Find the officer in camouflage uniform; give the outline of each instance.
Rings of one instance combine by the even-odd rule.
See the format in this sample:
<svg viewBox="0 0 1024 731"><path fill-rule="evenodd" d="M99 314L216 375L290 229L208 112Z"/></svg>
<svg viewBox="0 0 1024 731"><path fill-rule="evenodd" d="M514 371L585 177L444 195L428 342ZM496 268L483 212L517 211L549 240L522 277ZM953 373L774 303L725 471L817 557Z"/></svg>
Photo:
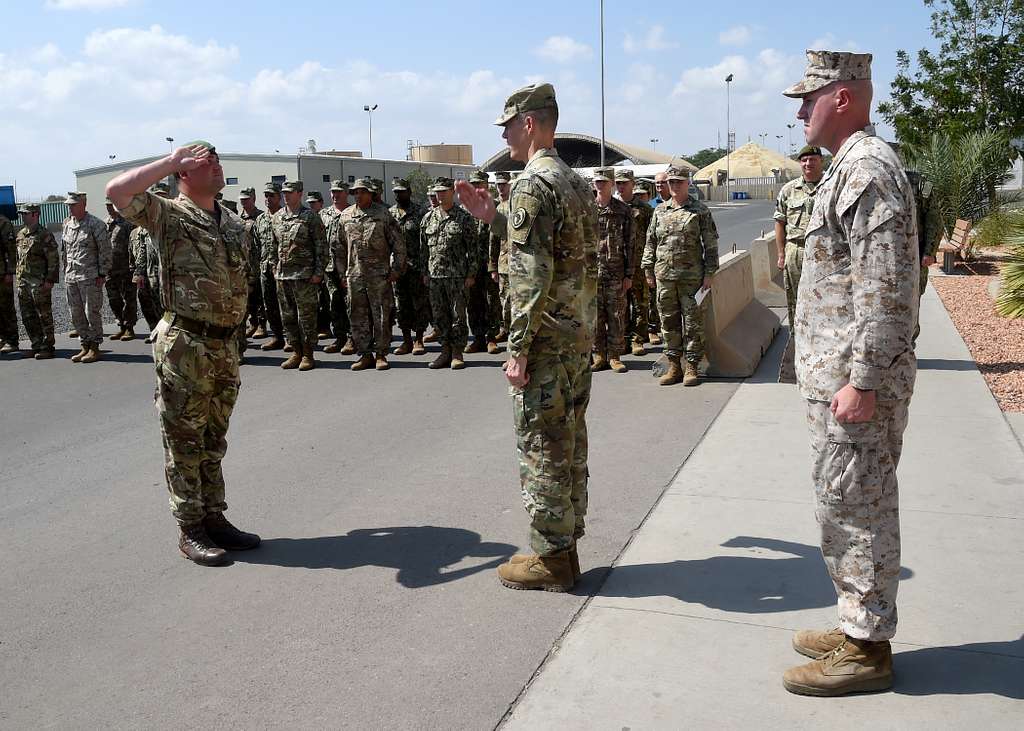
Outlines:
<svg viewBox="0 0 1024 731"><path fill-rule="evenodd" d="M426 353L422 338L431 318L428 290L423 281L427 263L421 260L420 225L426 213L423 207L412 201L411 191L408 180L394 178L392 188L396 203L388 210L403 234L409 265L396 283L397 320L403 336L403 342L394 351L394 355L422 355Z"/></svg>
<svg viewBox="0 0 1024 731"><path fill-rule="evenodd" d="M465 353L477 353L485 351L492 354L499 352L496 341L500 322L500 306L497 283L490 277L487 268L490 245L490 230L487 224L478 220L473 220L477 233L478 248L476 259L478 269L473 274L474 283L468 294L468 317L470 330L473 334L473 342L466 349ZM477 170L469 176L469 182L479 190L489 191L489 178L483 171Z"/></svg>
<svg viewBox="0 0 1024 731"><path fill-rule="evenodd" d="M492 230L490 232L490 245L488 261L488 269L493 280L497 282L499 290L499 298L501 306L501 325L495 342L506 342L511 320L511 301L508 286L508 241L507 230L499 232ZM499 172L495 174L496 184L499 194L499 201L496 207L496 211L507 218L509 214L509 201L511 189L511 178L508 172Z"/></svg>
<svg viewBox="0 0 1024 731"><path fill-rule="evenodd" d="M239 215L245 225L250 237L250 249L248 258L251 265L250 270L249 290L247 310L247 315L249 324L245 332L245 337L262 338L266 336L264 307L258 266L259 256L257 241L254 235L254 228L257 218L264 212L256 206L256 196L254 188L247 188L240 191L239 200L242 209Z"/></svg>
<svg viewBox="0 0 1024 731"><path fill-rule="evenodd" d="M111 340L131 341L135 337L134 328L138 318L138 310L134 285L131 279L130 260L130 235L134 227L116 212L111 202L107 199L106 206L108 216L105 222L111 247L111 266L105 285L109 305L119 325L119 331L111 336Z"/></svg>
<svg viewBox="0 0 1024 731"><path fill-rule="evenodd" d="M303 181L288 181L282 186L286 204L272 217L274 236L278 246L273 260L279 305L287 342L292 348L292 355L281 364L282 369L312 370L315 366L314 351L318 338L317 326L318 288L323 276L327 253L326 233L320 215L302 205Z"/></svg>
<svg viewBox="0 0 1024 731"><path fill-rule="evenodd" d="M342 350L348 335L349 328L346 299L347 282L343 271L339 272L336 263L339 253L344 256L344 239L341 227L340 215L348 206L348 185L340 180L333 180L331 186L332 205L324 208L321 212L321 218L324 224L327 241L327 262L325 268L326 304L329 321L335 337L335 342L324 347L324 352L337 353ZM321 309L325 303L321 292Z"/></svg>
<svg viewBox="0 0 1024 731"><path fill-rule="evenodd" d="M645 346L650 337L652 306L651 300L652 294L643 276L638 276L633 279L625 295L629 312L627 316L628 328L631 335L631 353L640 357L646 353ZM633 247L630 260L635 263L639 263L643 255L648 229L653 216L653 209L635 194L635 183L633 170L626 168L615 169L615 182L619 198L630 207L633 217L632 229Z"/></svg>
<svg viewBox="0 0 1024 731"><path fill-rule="evenodd" d="M159 321L162 310L160 306L160 283L158 254L149 232L142 226L135 226L132 231L130 241L130 265L137 290L140 307L146 320L149 331L144 341L148 344L153 342L153 332ZM148 192L165 198L169 198L169 186L161 181L150 187Z"/></svg>
<svg viewBox="0 0 1024 731"><path fill-rule="evenodd" d="M454 205L453 181L449 178L437 177L431 189L438 197L439 205L428 213L421 223L421 257L428 263L424 281L429 287L432 314L437 338L442 346L441 354L428 365L432 369L450 368L458 370L465 367L463 355L467 340L467 295L474 283L475 273L479 271L480 233L477 222L463 207Z"/></svg>
<svg viewBox="0 0 1024 731"><path fill-rule="evenodd" d="M310 191L306 196L305 202L307 207L314 213L318 215L320 214L324 207L324 202L322 194L318 191Z"/></svg>
<svg viewBox="0 0 1024 731"><path fill-rule="evenodd" d="M156 402L160 415L171 509L179 525L179 551L197 564L214 565L225 561L226 551L255 548L261 540L256 535L238 530L225 517L225 486L221 464L227 447L226 434L239 389L237 333L244 325L248 294L248 234L242 219L216 202L214 196L225 184L217 153L209 142L198 141L177 149L169 156L121 174L107 185L107 194L127 220L147 229L159 251L164 316L158 326L153 352L157 381ZM179 181L180 195L174 201L146 192L147 187L172 173Z"/></svg>
<svg viewBox="0 0 1024 731"><path fill-rule="evenodd" d="M598 273L597 316L592 370L596 372L610 368L619 374L628 370L619 358L625 350L626 294L630 290L634 268L634 240L632 229L637 206L632 206L613 196L613 187L617 174L613 168L601 168L594 171L593 182L597 195L595 200L598 213Z"/></svg>
<svg viewBox="0 0 1024 731"><path fill-rule="evenodd" d="M259 253L259 276L265 315L273 336L261 346L261 350L268 351L280 349L285 346L283 325L277 290L277 283L274 271L274 260L277 255L278 247L273 223L275 214L281 209L281 184L274 182L267 182L264 189L265 211L257 217L252 230L255 240L254 247Z"/></svg>
<svg viewBox="0 0 1024 731"><path fill-rule="evenodd" d="M103 337L102 310L102 291L111 266L110 241L105 224L86 210L86 195L78 192L70 192L65 202L69 207L71 214L63 223L61 244L68 301L74 327L81 337L81 351L70 358L75 363L91 363L100 359L99 347Z"/></svg>
<svg viewBox="0 0 1024 731"><path fill-rule="evenodd" d="M654 210L641 265L649 286L656 290L668 369L659 381L660 385L672 385L682 381L685 387L699 384L699 365L705 353L703 312L694 299L698 292L710 288L710 279L718 269L718 233L711 212L703 203L689 196L689 172L681 167L670 167L667 171L667 179L673 197ZM685 353L685 372L679 362Z"/></svg>
<svg viewBox="0 0 1024 731"><path fill-rule="evenodd" d="M591 189L559 156L553 144L558 112L553 86L537 83L512 93L496 123L504 127L512 158L527 163L522 175L513 184L510 201L511 217L497 214L491 196L460 181L459 194L465 205L498 232L507 229L510 242L509 262L512 315L506 374L512 388L522 491L525 505L531 517L531 555L517 555L497 569L501 583L514 589L570 590L580 573L576 545L584 533L587 508L587 440L586 413L589 402L598 269L596 224L597 214Z"/></svg>
<svg viewBox="0 0 1024 731"><path fill-rule="evenodd" d="M889 688L892 682L891 640L896 630L900 548L897 470L917 370L912 341L917 314L920 259L913 189L896 154L870 127L871 97L870 54L810 50L804 79L782 93L803 100L797 117L803 121L807 142L833 151L833 162L816 189L814 208L806 228L805 256L795 316L797 382L806 403L812 453L812 473L823 556L838 596L839 627L827 632L803 631L794 636L794 649L817 660L785 671L783 685L793 693L832 696Z"/></svg>
<svg viewBox="0 0 1024 731"><path fill-rule="evenodd" d="M17 353L19 344L19 333L14 299L15 285L14 280L17 258L17 253L15 241L16 236L12 222L0 213L0 354Z"/></svg>
<svg viewBox="0 0 1024 731"><path fill-rule="evenodd" d="M56 241L47 228L39 224L40 206L31 204L18 208L24 223L16 238L18 293L23 322L32 347L34 358L38 360L54 358L54 325L52 311L52 288L59 280L59 256Z"/></svg>
<svg viewBox="0 0 1024 731"><path fill-rule="evenodd" d="M919 251L921 258L919 284L919 302L927 287L929 275L929 267L935 263L935 259L942 236L942 225L939 207L933 195L932 184L917 171L904 170L913 190L916 204L916 218L919 243ZM919 317L914 330L913 341L915 345L920 332Z"/></svg>
<svg viewBox="0 0 1024 731"><path fill-rule="evenodd" d="M774 230L779 268L783 273L790 327L790 336L780 366L779 382L795 383L793 326L798 288L803 261L805 230L813 208L816 189L823 173L821 149L817 147L808 145L800 150L798 157L803 173L800 178L787 182L780 191L776 203Z"/></svg>
<svg viewBox="0 0 1024 731"><path fill-rule="evenodd" d="M407 264L404 237L386 207L373 201L373 181L361 177L350 186L357 200L341 214L341 234L345 243L336 265L339 271L346 271L349 299L349 316L353 345L360 357L350 368L355 371L365 370L372 366L379 370L388 370L387 354L390 340L390 318L393 301L392 283L396 281Z"/></svg>

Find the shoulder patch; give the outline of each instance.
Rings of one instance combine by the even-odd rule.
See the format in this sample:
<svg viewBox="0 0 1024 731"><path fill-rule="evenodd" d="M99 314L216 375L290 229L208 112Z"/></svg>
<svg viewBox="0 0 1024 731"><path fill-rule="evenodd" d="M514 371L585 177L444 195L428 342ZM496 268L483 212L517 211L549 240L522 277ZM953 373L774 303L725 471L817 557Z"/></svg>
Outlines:
<svg viewBox="0 0 1024 731"><path fill-rule="evenodd" d="M520 229L528 225L529 219L529 215L525 207L519 206L513 214L511 219L512 227L515 229Z"/></svg>

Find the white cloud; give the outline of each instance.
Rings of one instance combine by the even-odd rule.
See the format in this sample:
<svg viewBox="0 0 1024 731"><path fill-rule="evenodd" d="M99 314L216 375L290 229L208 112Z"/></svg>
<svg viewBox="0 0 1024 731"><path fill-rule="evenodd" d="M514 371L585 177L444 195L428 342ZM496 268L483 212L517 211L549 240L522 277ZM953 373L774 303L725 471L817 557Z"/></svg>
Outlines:
<svg viewBox="0 0 1024 731"><path fill-rule="evenodd" d="M551 36L545 40L543 44L534 50L535 54L542 58L559 63L568 63L592 57L592 50L589 45L579 42L567 36Z"/></svg>
<svg viewBox="0 0 1024 731"><path fill-rule="evenodd" d="M728 45L741 46L747 44L750 40L752 36L751 28L744 26L736 26L723 31L719 35L719 42L723 45Z"/></svg>
<svg viewBox="0 0 1024 731"><path fill-rule="evenodd" d="M828 50L841 51L860 52L859 44L852 40L840 41L833 33L829 32L824 35L815 39L807 47L807 49L814 50Z"/></svg>
<svg viewBox="0 0 1024 731"><path fill-rule="evenodd" d="M631 33L627 33L623 42L623 48L627 53L652 52L673 49L679 46L678 42L671 41L665 37L666 32L663 26L654 24L641 39L636 38Z"/></svg>
<svg viewBox="0 0 1024 731"><path fill-rule="evenodd" d="M30 52L29 58L33 64L42 65L52 65L61 61L63 57L58 47L50 41L44 45Z"/></svg>
<svg viewBox="0 0 1024 731"><path fill-rule="evenodd" d="M89 10L94 11L111 9L126 6L133 3L136 0L47 0L46 5L47 8L58 10Z"/></svg>

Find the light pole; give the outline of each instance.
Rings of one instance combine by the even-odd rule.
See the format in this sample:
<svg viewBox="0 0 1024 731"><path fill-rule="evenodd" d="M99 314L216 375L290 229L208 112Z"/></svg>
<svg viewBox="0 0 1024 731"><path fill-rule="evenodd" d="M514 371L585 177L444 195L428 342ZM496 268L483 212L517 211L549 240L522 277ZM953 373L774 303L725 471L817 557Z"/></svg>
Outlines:
<svg viewBox="0 0 1024 731"><path fill-rule="evenodd" d="M601 167L605 167L605 80L604 57L604 0L600 0L600 55L601 77L601 130L600 163Z"/></svg>
<svg viewBox="0 0 1024 731"><path fill-rule="evenodd" d="M791 156L794 152L794 149L792 139L792 130L795 126L795 123L789 123L787 124L789 139L789 153Z"/></svg>
<svg viewBox="0 0 1024 731"><path fill-rule="evenodd" d="M173 146L174 138L169 136L164 139L169 143L170 147L170 150L173 154L174 148Z"/></svg>
<svg viewBox="0 0 1024 731"><path fill-rule="evenodd" d="M726 159L727 167L726 190L726 201L730 200L731 185L730 184L731 170L730 159L732 143L732 139L730 115L730 86L734 76L730 73L725 79L727 90L727 152Z"/></svg>
<svg viewBox="0 0 1024 731"><path fill-rule="evenodd" d="M116 158L116 154L112 154L108 155L108 158L112 161Z"/></svg>
<svg viewBox="0 0 1024 731"><path fill-rule="evenodd" d="M761 140L761 146L763 147L765 146L765 142L768 135L767 133L760 133L759 136Z"/></svg>
<svg viewBox="0 0 1024 731"><path fill-rule="evenodd" d="M372 112L378 108L378 104L374 104L372 107L368 105L364 105L363 110L368 113L369 133L369 157L373 159L372 134Z"/></svg>
<svg viewBox="0 0 1024 731"><path fill-rule="evenodd" d="M650 138L650 142L652 143L652 152L657 150L656 149L656 145L660 139L656 138Z"/></svg>
<svg viewBox="0 0 1024 731"><path fill-rule="evenodd" d="M783 135L776 135L778 152L781 154L781 140L783 139Z"/></svg>

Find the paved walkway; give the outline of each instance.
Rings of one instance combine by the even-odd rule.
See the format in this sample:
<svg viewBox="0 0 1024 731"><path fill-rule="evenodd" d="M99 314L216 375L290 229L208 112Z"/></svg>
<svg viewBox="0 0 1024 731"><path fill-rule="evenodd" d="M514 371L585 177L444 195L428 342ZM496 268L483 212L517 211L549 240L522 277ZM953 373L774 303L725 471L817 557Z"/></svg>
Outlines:
<svg viewBox="0 0 1024 731"><path fill-rule="evenodd" d="M1024 728L1024 454L937 297L929 289L923 302L919 376L900 471L904 567L900 593L900 630L894 643L896 682L893 692L831 700L793 696L783 690L780 676L788 666L805 661L789 647L794 629L835 625L834 593L820 556L810 488L808 442L801 401L794 387L773 383L774 357L738 390L617 561L601 591L586 605L506 719L508 729L813 728Z"/></svg>

